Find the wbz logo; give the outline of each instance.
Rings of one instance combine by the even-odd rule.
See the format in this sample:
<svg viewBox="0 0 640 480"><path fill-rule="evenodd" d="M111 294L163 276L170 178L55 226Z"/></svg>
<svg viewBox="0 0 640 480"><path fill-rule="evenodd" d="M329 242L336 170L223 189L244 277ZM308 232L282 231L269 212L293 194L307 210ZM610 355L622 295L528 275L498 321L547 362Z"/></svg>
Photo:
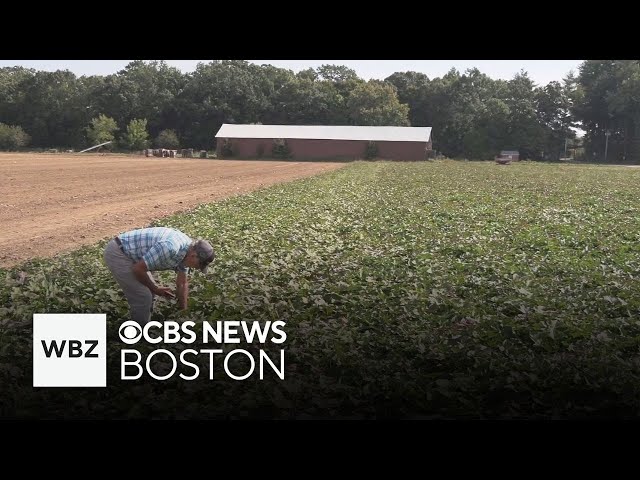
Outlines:
<svg viewBox="0 0 640 480"><path fill-rule="evenodd" d="M91 353L99 343L98 340L87 340L83 343L90 346L87 352L83 352L82 347L83 342L76 340L68 340L68 357L73 358L83 357L90 358L99 358L98 353ZM60 358L64 356L65 346L67 344L67 340L62 340L61 344L59 345L56 340L52 340L48 346L46 340L41 340L42 345L45 352L46 357L50 358L54 353L56 357Z"/></svg>
<svg viewBox="0 0 640 480"><path fill-rule="evenodd" d="M106 387L106 314L33 314L33 387Z"/></svg>

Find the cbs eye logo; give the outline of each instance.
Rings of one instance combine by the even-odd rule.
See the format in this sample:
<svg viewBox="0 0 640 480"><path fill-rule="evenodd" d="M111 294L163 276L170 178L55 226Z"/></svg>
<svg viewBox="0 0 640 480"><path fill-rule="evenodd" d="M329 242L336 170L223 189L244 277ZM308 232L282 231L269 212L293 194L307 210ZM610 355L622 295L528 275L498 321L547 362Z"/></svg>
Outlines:
<svg viewBox="0 0 640 480"><path fill-rule="evenodd" d="M141 328L137 322L129 320L131 321L126 321L120 326L119 330L119 334L120 338L124 343L129 345L137 343L141 338L143 333Z"/></svg>

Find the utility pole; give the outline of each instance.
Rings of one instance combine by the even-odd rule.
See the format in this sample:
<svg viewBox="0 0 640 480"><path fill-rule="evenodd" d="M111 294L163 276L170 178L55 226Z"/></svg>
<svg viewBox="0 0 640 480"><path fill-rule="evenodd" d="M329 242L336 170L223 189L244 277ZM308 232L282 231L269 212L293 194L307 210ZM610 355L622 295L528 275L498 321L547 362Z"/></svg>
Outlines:
<svg viewBox="0 0 640 480"><path fill-rule="evenodd" d="M605 133L606 139L605 146L605 150L604 161L606 164L607 159L608 149L608 143L609 137L611 134L610 130L606 130Z"/></svg>

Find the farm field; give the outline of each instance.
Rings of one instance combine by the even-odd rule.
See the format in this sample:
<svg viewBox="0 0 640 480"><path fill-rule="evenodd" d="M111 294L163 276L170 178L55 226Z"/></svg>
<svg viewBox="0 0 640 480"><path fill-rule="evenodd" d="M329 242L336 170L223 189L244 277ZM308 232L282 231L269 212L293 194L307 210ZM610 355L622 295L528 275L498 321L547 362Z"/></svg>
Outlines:
<svg viewBox="0 0 640 480"><path fill-rule="evenodd" d="M192 276L189 312L178 313L173 299L160 301L154 317L159 321L284 320L287 339L283 346L267 345L265 349L286 352L285 381L270 375L238 381L219 375L186 381L175 375L167 381L120 379L118 326L127 318L127 305L101 259L105 238L49 259L34 260L0 271L0 417L51 418L637 418L640 405L640 169L610 166L545 164L520 161L504 167L491 162L437 161L425 162L354 162L333 171L334 165L312 167L325 173L205 204L151 222L182 229L188 235L210 238L219 255L209 274ZM32 314L36 312L107 313L107 388L85 389L59 388L35 389L31 386ZM258 167L246 162L253 183L264 182ZM165 285L173 281L173 273L158 275ZM233 344L251 352L257 345ZM165 347L177 353L185 344ZM165 177L178 177L178 168Z"/></svg>
<svg viewBox="0 0 640 480"><path fill-rule="evenodd" d="M343 163L193 159L179 159L91 154L76 155L11 153L0 153L0 267L8 267L33 257L47 257L58 253L72 250L125 230L143 226L155 219L191 208L201 203L214 201L280 182L296 179L342 167Z"/></svg>

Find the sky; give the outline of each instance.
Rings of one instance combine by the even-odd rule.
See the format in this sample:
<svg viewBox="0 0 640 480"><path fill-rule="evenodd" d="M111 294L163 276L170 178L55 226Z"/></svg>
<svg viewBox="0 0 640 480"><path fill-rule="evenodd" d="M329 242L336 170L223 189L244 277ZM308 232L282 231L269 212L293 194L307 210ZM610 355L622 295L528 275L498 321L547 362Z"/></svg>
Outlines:
<svg viewBox="0 0 640 480"><path fill-rule="evenodd" d="M453 67L463 73L467 69L475 67L491 78L508 80L522 70L526 71L531 79L538 85L545 85L551 81L561 81L572 69L577 75L582 60L248 60L257 64L269 64L297 72L311 67L315 68L323 64L343 65L353 69L362 79L383 79L396 72L414 71L426 74L430 79L443 76ZM38 70L51 71L68 69L77 75L109 75L122 69L132 60L0 60L0 67L13 66L22 66ZM176 67L186 73L194 70L199 62L207 63L211 60L165 60L170 65Z"/></svg>

